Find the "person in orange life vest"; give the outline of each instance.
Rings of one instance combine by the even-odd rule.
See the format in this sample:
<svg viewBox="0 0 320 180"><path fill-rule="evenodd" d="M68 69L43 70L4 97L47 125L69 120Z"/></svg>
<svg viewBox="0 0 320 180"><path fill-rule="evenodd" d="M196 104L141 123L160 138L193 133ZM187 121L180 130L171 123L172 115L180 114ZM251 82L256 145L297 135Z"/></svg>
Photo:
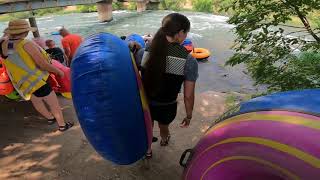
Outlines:
<svg viewBox="0 0 320 180"><path fill-rule="evenodd" d="M79 47L83 40L82 37L76 34L72 34L65 28L63 27L59 29L59 34L63 37L61 41L64 51L68 59L67 58L67 63L66 63L69 68L71 64L71 61L76 52L77 48Z"/></svg>
<svg viewBox="0 0 320 180"><path fill-rule="evenodd" d="M1 46L1 49L5 58L4 63L7 69L8 74L13 85L20 96L26 100L31 100L32 103L35 109L48 120L48 124L53 124L57 122L59 131L64 131L72 127L73 123L69 122L65 122L56 94L52 90L52 88L48 85L47 80L50 72L57 74L59 76L63 77L64 73L50 64L50 59L46 52L34 42L25 39L30 31L35 31L37 28L32 28L26 20L14 20L9 22L8 28L4 31L9 35L9 39L4 41ZM49 107L48 109L45 105L45 102Z"/></svg>

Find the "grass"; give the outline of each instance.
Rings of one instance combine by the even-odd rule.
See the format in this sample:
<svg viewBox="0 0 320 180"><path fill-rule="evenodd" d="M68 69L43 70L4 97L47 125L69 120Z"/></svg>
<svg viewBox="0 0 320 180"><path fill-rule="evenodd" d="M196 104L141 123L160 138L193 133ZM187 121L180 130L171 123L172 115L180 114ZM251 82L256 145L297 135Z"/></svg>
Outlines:
<svg viewBox="0 0 320 180"><path fill-rule="evenodd" d="M54 14L55 15L59 15L71 13L78 12L76 11L66 11L62 8L60 7L55 8L41 9L33 11L35 17L41 17L46 15L50 15ZM3 22L4 22L16 19L25 19L30 17L34 15L31 14L31 11L26 11L24 12L19 12L6 14L0 15L0 21Z"/></svg>
<svg viewBox="0 0 320 180"><path fill-rule="evenodd" d="M226 108L229 109L232 107L233 107L239 103L238 98L233 94L231 94L229 93L226 98L225 100Z"/></svg>
<svg viewBox="0 0 320 180"><path fill-rule="evenodd" d="M267 93L251 94L241 94L234 92L228 92L226 96L225 102L226 106L226 109L230 109L230 108L234 107L240 103L243 102L247 101L256 97L267 95Z"/></svg>
<svg viewBox="0 0 320 180"><path fill-rule="evenodd" d="M10 16L7 14L3 14L5 15L0 15L0 21L3 22L9 21L13 19L14 18Z"/></svg>

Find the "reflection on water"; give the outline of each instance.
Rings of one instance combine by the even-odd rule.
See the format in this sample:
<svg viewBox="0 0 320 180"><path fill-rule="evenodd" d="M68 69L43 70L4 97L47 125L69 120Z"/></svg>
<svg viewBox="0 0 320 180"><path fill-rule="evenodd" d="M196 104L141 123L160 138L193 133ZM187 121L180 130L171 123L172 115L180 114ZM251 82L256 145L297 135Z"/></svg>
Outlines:
<svg viewBox="0 0 320 180"><path fill-rule="evenodd" d="M224 67L225 61L234 53L230 48L233 43L235 36L232 31L233 26L226 23L228 19L227 17L203 13L183 12L190 19L192 28L188 38L191 38L195 46L210 49L212 56L207 63L199 63L199 71L200 77L197 86L198 91L201 92L209 90L220 91L229 91L252 92L256 91L252 85L253 83L249 76L243 73L244 67L242 66L232 67ZM109 32L120 36L132 33L145 34L154 34L160 26L162 17L172 12L168 11L150 11L142 13L138 13L134 11L113 11L114 21L107 23L98 23L98 13L79 13L42 17L37 19L38 26L43 37L55 40L58 45L60 45L60 36L50 34L57 31L57 27L64 26L68 28L71 32L80 34L85 37L98 32ZM7 23L0 23L0 30L2 30L6 27Z"/></svg>

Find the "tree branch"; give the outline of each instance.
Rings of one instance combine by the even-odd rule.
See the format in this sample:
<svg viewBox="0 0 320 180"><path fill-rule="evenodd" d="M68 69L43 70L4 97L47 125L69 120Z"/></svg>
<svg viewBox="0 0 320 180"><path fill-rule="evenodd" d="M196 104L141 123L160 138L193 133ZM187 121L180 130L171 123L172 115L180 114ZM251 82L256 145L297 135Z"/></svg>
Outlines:
<svg viewBox="0 0 320 180"><path fill-rule="evenodd" d="M315 40L319 43L320 43L320 39L319 36L316 35L313 31L308 20L300 11L298 7L289 3L285 0L283 2L290 7L292 7L292 8L297 14L297 15L301 21L304 25L306 29Z"/></svg>

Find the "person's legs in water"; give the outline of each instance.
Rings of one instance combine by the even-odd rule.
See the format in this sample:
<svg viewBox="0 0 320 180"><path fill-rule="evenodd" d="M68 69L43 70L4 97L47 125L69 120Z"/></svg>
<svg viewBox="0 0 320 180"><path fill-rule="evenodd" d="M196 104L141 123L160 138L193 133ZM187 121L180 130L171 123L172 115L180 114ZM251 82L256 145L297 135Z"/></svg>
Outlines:
<svg viewBox="0 0 320 180"><path fill-rule="evenodd" d="M162 124L160 123L158 124L159 126L161 139L160 144L162 146L167 146L169 142L170 138L169 125L170 124Z"/></svg>

